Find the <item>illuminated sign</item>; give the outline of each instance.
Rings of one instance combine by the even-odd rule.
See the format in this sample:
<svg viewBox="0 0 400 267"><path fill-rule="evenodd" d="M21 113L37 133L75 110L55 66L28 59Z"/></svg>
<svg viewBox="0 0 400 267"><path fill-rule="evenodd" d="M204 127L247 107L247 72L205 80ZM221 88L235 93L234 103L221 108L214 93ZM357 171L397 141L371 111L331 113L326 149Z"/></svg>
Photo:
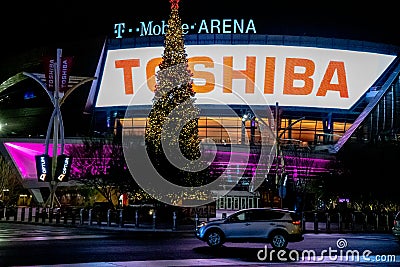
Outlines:
<svg viewBox="0 0 400 267"><path fill-rule="evenodd" d="M72 162L72 157L65 155L59 155L57 158L57 165L55 173L56 181L59 182L64 182L68 181L69 176Z"/></svg>
<svg viewBox="0 0 400 267"><path fill-rule="evenodd" d="M40 182L49 182L52 180L51 171L51 158L48 156L50 155L37 155L35 156L37 175L39 183Z"/></svg>
<svg viewBox="0 0 400 267"><path fill-rule="evenodd" d="M216 19L204 20L203 20L189 24L185 23L182 23L182 28L183 34L193 33L204 34L214 34L218 33L229 34L239 34L256 33L256 30L253 19L245 20L247 19ZM134 32L140 36L150 36L165 35L168 26L167 21L163 20L160 22L149 21L147 22L139 22L136 26L132 27L123 22L114 24L114 30L115 38L119 39L127 36L134 33Z"/></svg>
<svg viewBox="0 0 400 267"><path fill-rule="evenodd" d="M203 104L274 105L278 101L280 106L297 106L325 108L349 109L366 92L389 65L396 56L372 53L320 48L264 45L194 45L186 47L189 63L189 67L193 73L193 88L196 92L196 104ZM156 84L155 74L162 59L163 47L131 48L130 49L108 50L97 99L96 107L143 105L152 105L153 92Z"/></svg>

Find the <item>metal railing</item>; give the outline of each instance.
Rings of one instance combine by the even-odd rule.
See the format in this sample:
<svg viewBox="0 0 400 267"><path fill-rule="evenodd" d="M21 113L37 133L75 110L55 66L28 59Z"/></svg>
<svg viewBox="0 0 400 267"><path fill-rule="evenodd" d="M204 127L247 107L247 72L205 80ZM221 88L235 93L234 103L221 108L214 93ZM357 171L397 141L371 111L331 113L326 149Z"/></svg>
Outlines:
<svg viewBox="0 0 400 267"><path fill-rule="evenodd" d="M145 229L165 229L176 230L185 229L194 230L196 226L198 217L183 221L183 218L179 218L177 212L172 212L166 216L157 216L157 211L154 211L150 214L141 212L140 209L134 210L130 210L118 209L114 210L110 209L100 211L95 209L79 208L69 209L30 207L15 207L0 209L0 221L21 222L60 225L70 225L77 226L81 225L92 226L115 227L131 227Z"/></svg>
<svg viewBox="0 0 400 267"><path fill-rule="evenodd" d="M334 212L312 211L302 213L303 232L324 233L334 233L357 232L390 232L393 225L394 214L388 213L364 212Z"/></svg>
<svg viewBox="0 0 400 267"><path fill-rule="evenodd" d="M148 229L193 230L196 228L200 221L205 219L195 214L193 218L184 218L175 212L162 216L158 216L156 209L152 214L143 214L139 209L128 211L122 209L102 211L97 211L93 209L79 208L66 210L62 210L58 208L52 208L19 207L17 208L6 208L0 211L0 221L21 222L58 225L66 225L102 227L108 227ZM314 211L305 211L301 215L302 226L304 233L340 233L363 232L390 232L393 225L394 214L390 213L364 212L336 212Z"/></svg>

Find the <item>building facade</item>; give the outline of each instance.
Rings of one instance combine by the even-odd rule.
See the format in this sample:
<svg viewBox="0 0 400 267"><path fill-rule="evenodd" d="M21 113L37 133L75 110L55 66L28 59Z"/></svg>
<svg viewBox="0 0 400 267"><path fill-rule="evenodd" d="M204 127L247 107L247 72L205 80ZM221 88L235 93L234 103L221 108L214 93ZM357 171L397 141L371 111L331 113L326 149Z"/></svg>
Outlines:
<svg viewBox="0 0 400 267"><path fill-rule="evenodd" d="M218 207L232 209L264 205L275 200L252 187L258 168L264 165L261 180L275 179L275 185L284 176L294 184L304 179L314 179L332 172L336 155L347 142L369 142L376 139L399 140L399 47L383 44L342 39L296 36L249 34L186 34L185 41L190 68L193 72L193 85L196 92L195 101L200 110L199 119L199 137L206 143L216 144L219 161L214 162L216 170L223 169L222 176L234 189L227 194L217 195ZM164 36L152 36L106 39L97 67L85 107L85 112L92 115L93 134L104 136L143 136L147 125L147 116L151 108L157 68L162 56ZM39 203L44 202L40 191L49 186L38 181L32 156L43 153L42 139L6 139L2 143L2 154L11 157L20 173L26 187L30 189ZM225 158L248 147L245 165L239 157L235 163ZM264 146L270 147L268 160L260 159L260 148ZM67 138L65 143L72 145L80 140ZM70 186L73 181L61 185Z"/></svg>

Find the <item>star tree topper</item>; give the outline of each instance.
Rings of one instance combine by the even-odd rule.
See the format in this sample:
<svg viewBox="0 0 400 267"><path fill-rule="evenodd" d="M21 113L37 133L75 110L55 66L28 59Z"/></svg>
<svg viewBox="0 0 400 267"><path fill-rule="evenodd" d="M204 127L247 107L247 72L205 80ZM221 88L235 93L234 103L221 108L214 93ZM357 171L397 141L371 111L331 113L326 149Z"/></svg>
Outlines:
<svg viewBox="0 0 400 267"><path fill-rule="evenodd" d="M179 1L181 0L170 0L171 5L171 9L178 9L179 7Z"/></svg>

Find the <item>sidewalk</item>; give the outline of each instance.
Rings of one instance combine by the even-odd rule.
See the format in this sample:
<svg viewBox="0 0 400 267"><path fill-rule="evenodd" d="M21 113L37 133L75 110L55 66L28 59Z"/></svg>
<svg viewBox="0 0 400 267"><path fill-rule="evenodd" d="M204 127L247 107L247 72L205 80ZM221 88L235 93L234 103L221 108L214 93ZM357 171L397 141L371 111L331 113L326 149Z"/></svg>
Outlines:
<svg viewBox="0 0 400 267"><path fill-rule="evenodd" d="M119 213L112 213L111 216L107 216L98 221L99 218L97 218L78 212L67 214L54 213L54 214L45 213L45 214L40 213L34 208L30 210L18 208L14 213L4 216L7 214L0 215L0 222L19 223L37 225L84 228L97 230L110 231L125 231L151 233L155 232L160 233L169 233L178 234L176 233L194 235L196 226L199 223L203 221L207 221L222 217L222 213L218 213L216 218L185 218L180 220L172 217L170 218L162 218L142 220L133 218L131 217L122 219L122 224Z"/></svg>
<svg viewBox="0 0 400 267"><path fill-rule="evenodd" d="M107 222L101 222L99 225L97 221L90 224L86 221L82 223L78 220L74 221L68 220L66 224L62 221L58 223L54 221L49 221L47 218L45 221L39 220L41 221L31 221L23 220L25 221L15 220L5 220L4 218L0 219L0 223L7 223L24 224L37 225L59 227L76 228L85 229L106 231L113 232L127 232L149 234L155 233L160 234L187 236L194 236L195 232L195 224L184 224L178 225L173 229L171 225L165 223L161 223L154 225L150 223L142 223L137 226L131 223L125 223L121 225L114 222L108 225Z"/></svg>

